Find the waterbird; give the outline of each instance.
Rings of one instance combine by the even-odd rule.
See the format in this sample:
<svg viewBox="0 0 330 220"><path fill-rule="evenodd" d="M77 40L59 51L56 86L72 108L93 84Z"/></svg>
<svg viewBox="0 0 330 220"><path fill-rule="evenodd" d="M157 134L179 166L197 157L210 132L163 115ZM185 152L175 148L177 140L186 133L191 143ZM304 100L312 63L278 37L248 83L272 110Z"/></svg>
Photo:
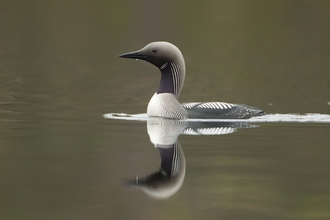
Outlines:
<svg viewBox="0 0 330 220"><path fill-rule="evenodd" d="M223 102L193 102L180 104L178 100L180 94L184 83L186 72L186 68L184 58L180 50L174 45L168 42L162 41L150 43L141 49L139 50L122 54L120 57L146 61L157 67L161 73L161 79L157 90L149 102L147 109L147 115L150 117L157 117L175 119L186 119L190 118L199 119L246 119L267 114L263 110L243 104L235 104Z"/></svg>

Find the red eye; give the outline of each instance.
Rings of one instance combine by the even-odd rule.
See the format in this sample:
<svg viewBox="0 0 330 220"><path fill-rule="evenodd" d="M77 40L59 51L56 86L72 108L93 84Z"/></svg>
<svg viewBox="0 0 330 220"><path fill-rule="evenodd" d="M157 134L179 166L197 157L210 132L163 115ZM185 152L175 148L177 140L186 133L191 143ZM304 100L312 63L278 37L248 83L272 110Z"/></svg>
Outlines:
<svg viewBox="0 0 330 220"><path fill-rule="evenodd" d="M153 53L157 53L157 50L155 49L152 50Z"/></svg>

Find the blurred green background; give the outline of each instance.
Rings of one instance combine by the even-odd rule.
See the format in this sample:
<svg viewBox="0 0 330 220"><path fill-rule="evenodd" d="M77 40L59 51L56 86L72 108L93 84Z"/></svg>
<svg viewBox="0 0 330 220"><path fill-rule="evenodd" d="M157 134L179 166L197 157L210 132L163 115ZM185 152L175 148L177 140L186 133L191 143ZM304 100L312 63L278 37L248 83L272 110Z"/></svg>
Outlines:
<svg viewBox="0 0 330 220"><path fill-rule="evenodd" d="M182 102L201 100L206 101L225 101L250 104L274 113L282 113L329 112L330 91L330 51L330 28L330 1L320 1L287 0L281 1L194 1L102 1L96 2L72 0L68 1L2 1L0 17L1 27L1 81L7 80L16 83L25 83L30 85L24 88L32 92L50 91L59 96L69 93L76 98L67 102L84 102L88 96L95 92L106 103L126 104L128 100L117 100L117 97L124 97L136 103L144 102L138 110L144 112L144 107L155 90L159 79L158 71L147 64L118 59L118 55L124 52L139 49L151 41L163 40L171 42L179 47L183 53L187 64L187 74L185 86L181 98ZM65 101L65 97L61 97L61 103ZM139 94L132 98L130 94ZM15 82L18 77L21 81Z"/></svg>
<svg viewBox="0 0 330 220"><path fill-rule="evenodd" d="M108 120L101 116L109 112L143 113L160 80L158 70L148 63L118 58L122 53L139 49L148 43L160 40L168 41L179 47L184 55L187 67L186 81L180 98L180 102L199 101L223 101L248 104L262 109L269 113L329 113L330 105L330 0L286 0L266 1L262 0L194 1L179 0L101 1L54 0L44 1L1 0L0 5L0 219L172 219L220 219L329 219L329 124L263 124L260 128L241 130L231 135L207 137L180 136L187 162L187 173L184 185L177 195L167 201L155 201L140 192L125 188L120 182L124 178L151 172L159 166L159 157L149 140L144 123Z"/></svg>

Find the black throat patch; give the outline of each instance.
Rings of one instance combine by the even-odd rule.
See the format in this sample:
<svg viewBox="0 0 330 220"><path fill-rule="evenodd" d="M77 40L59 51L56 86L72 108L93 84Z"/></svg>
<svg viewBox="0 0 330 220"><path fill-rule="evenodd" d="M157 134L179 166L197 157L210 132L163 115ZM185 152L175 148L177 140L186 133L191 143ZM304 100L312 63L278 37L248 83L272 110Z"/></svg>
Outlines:
<svg viewBox="0 0 330 220"><path fill-rule="evenodd" d="M159 86L157 92L157 94L164 93L170 93L174 94L174 89L173 74L170 67L169 63L165 63L159 68L161 71L161 78Z"/></svg>

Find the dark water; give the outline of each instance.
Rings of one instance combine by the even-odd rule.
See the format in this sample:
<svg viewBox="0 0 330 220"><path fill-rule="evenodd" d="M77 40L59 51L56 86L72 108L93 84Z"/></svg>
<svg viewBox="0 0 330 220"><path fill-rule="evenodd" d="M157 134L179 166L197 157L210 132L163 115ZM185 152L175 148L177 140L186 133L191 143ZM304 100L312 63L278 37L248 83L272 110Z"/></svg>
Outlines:
<svg viewBox="0 0 330 220"><path fill-rule="evenodd" d="M232 219L330 219L330 123L271 122L253 123L254 128L225 129L228 134L216 135L193 135L181 134L178 139L185 158L185 175L181 186L175 194L165 199L155 199L137 188L124 184L138 176L142 179L159 169L161 161L159 149L154 147L147 132L147 122L106 119L103 115L110 112L143 113L160 79L156 69L147 63L118 59L119 54L140 48L151 41L164 40L174 43L183 51L187 66L187 78L179 101L225 101L250 104L271 113L330 113L329 39L330 9L328 1L277 1L271 4L260 1L206 1L195 3L185 1L93 2L69 1L1 1L0 13L0 219Z"/></svg>

